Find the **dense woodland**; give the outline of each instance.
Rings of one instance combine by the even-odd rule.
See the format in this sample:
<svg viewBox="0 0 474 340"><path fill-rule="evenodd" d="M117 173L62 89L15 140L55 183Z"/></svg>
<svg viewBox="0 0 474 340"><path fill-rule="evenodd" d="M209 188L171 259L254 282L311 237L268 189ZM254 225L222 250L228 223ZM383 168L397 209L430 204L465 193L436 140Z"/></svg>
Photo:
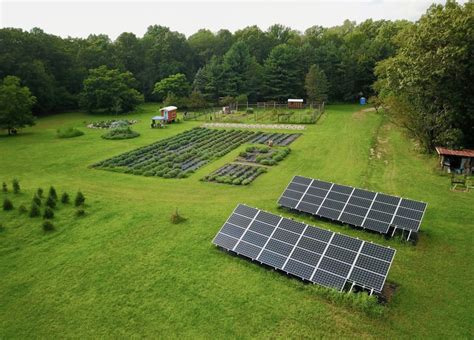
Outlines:
<svg viewBox="0 0 474 340"><path fill-rule="evenodd" d="M17 76L36 98L32 111L38 115L83 107L89 110L107 107L113 112L127 111L141 101L170 101L179 103L186 97L190 106L198 106L228 98L253 102L267 100L283 101L291 97L334 102L353 101L362 95L369 97L378 92L383 105L429 149L436 143L457 146L472 146L474 121L472 88L473 72L473 3L460 5L450 1L444 6L434 4L416 24L406 21L367 20L359 24L347 20L340 26L326 28L319 26L310 27L303 33L281 25L274 25L263 31L255 25L233 32L221 30L216 33L203 29L188 37L161 26L151 25L142 38L132 33L122 33L114 42L107 35L90 35L87 39L58 37L35 28L28 32L13 28L0 29L0 79L10 76Z"/></svg>

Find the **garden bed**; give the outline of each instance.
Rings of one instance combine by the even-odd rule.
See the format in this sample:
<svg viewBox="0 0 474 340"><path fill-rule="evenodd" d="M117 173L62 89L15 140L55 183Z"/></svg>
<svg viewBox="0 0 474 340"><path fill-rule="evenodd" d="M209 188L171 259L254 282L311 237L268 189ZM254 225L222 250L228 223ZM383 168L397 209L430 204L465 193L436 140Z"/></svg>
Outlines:
<svg viewBox="0 0 474 340"><path fill-rule="evenodd" d="M137 120L105 120L101 121L98 121L89 123L87 126L88 128L97 129L106 129L122 127L126 127L137 123L139 121Z"/></svg>
<svg viewBox="0 0 474 340"><path fill-rule="evenodd" d="M202 179L204 181L235 185L248 185L260 175L268 170L264 167L248 165L232 163L233 164L227 164Z"/></svg>
<svg viewBox="0 0 474 340"><path fill-rule="evenodd" d="M275 145L287 143L292 141L300 135L292 134L273 134L241 130L227 130L199 128L195 128L180 134L108 159L92 165L92 167L139 175L169 178L182 178L187 177L197 169L214 160L223 156L244 143L264 143L272 140Z"/></svg>
<svg viewBox="0 0 474 340"><path fill-rule="evenodd" d="M288 148L281 148L277 149L266 146L248 146L245 151L240 153L239 157L236 161L242 162L246 162L260 164L270 166L276 165L277 163L281 161L292 151Z"/></svg>

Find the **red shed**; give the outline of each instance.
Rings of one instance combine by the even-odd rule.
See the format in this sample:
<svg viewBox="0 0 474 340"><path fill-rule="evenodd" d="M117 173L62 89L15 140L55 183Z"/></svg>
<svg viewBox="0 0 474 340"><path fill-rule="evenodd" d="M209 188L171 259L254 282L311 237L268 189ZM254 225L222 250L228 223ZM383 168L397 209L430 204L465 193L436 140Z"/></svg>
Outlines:
<svg viewBox="0 0 474 340"><path fill-rule="evenodd" d="M439 156L441 168L446 171L464 174L469 174L473 173L474 169L474 150L469 149L459 150L450 149L442 147L436 147L436 150Z"/></svg>
<svg viewBox="0 0 474 340"><path fill-rule="evenodd" d="M299 109L303 108L303 99L288 99L288 108Z"/></svg>

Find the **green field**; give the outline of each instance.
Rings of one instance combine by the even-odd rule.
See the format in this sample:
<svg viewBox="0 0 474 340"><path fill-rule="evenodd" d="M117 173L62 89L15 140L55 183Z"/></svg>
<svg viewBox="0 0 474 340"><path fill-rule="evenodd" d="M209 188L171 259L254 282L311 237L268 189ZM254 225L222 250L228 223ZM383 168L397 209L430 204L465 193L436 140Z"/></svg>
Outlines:
<svg viewBox="0 0 474 340"><path fill-rule="evenodd" d="M100 137L105 131L85 128L85 122L110 118L79 113L67 113L39 119L35 127L25 129L16 137L0 136L0 181L20 180L22 191L20 195L0 193L0 198L9 197L17 208L22 203L28 206L37 187L55 186L59 193L66 191L72 195L79 189L86 195L86 217L76 218L72 207L58 207L54 221L57 231L46 234L41 229L42 219L22 216L16 211L0 212L0 222L4 226L0 234L0 338L129 337L242 338L291 338L345 337L390 338L474 338L473 259L474 195L449 191L449 177L438 174L434 157L418 153L410 140L384 117L373 112L360 112L356 105L329 106L316 125L309 125L291 146L292 151L287 158L246 187L204 182L198 180L233 160L245 149L243 145L184 179L168 179L130 175L88 168L94 163L198 126L203 122L185 122L162 129L150 129L150 118L156 110L156 105L144 105L139 112L125 117L141 121L132 127L142 135L131 140L105 140ZM334 302L317 288L216 249L210 242L238 202L288 216L295 216L277 209L276 200L295 174L382 191L424 201L429 204L421 229L420 239L416 246L363 231L308 218L300 218L310 223L398 249L388 279L399 288L380 316L375 316L347 303ZM81 128L86 135L68 139L55 138L56 129L69 126ZM170 224L170 216L176 208L188 219L184 224Z"/></svg>

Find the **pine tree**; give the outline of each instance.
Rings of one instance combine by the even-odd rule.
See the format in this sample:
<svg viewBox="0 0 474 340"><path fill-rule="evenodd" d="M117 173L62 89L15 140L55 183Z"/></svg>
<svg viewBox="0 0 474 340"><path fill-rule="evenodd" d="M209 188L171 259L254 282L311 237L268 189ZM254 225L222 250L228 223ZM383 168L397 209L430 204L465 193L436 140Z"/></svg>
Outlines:
<svg viewBox="0 0 474 340"><path fill-rule="evenodd" d="M36 217L40 216L40 207L34 202L32 202L32 203L29 214L30 217Z"/></svg>
<svg viewBox="0 0 474 340"><path fill-rule="evenodd" d="M46 206L52 208L53 210L56 206L56 201L52 196L48 196L46 203Z"/></svg>
<svg viewBox="0 0 474 340"><path fill-rule="evenodd" d="M6 211L12 210L14 207L12 201L7 198L5 198L3 202L3 210Z"/></svg>
<svg viewBox="0 0 474 340"><path fill-rule="evenodd" d="M306 76L305 81L305 87L307 95L308 102L315 103L313 102L319 103L326 102L328 97L328 82L324 71L320 69L317 65L312 65L309 70Z"/></svg>
<svg viewBox="0 0 474 340"><path fill-rule="evenodd" d="M83 194L81 193L83 192L78 191L75 198L75 206L77 207L83 205L85 201L85 198Z"/></svg>
<svg viewBox="0 0 474 340"><path fill-rule="evenodd" d="M61 197L61 201L64 205L65 204L69 203L70 199L68 194L65 192L64 192Z"/></svg>
<svg viewBox="0 0 474 340"><path fill-rule="evenodd" d="M57 194L55 189L52 185L49 190L49 197L51 197L55 200L57 200L58 196L57 198Z"/></svg>
<svg viewBox="0 0 474 340"><path fill-rule="evenodd" d="M44 212L43 217L45 219L50 219L54 218L54 212L50 207L46 207Z"/></svg>
<svg viewBox="0 0 474 340"><path fill-rule="evenodd" d="M17 179L13 179L12 184L13 188L13 192L16 194L18 194L20 191L20 185L18 180Z"/></svg>

